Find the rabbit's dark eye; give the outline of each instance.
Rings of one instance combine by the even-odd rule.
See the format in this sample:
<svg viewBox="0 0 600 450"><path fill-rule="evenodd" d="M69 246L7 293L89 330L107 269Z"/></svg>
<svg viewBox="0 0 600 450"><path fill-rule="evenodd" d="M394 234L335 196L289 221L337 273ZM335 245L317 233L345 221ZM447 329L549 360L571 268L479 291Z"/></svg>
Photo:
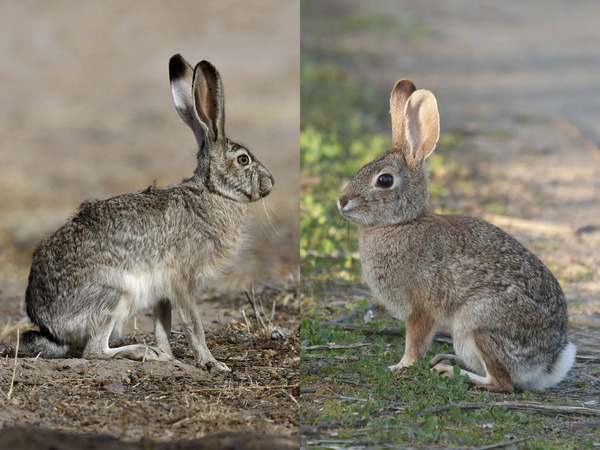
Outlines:
<svg viewBox="0 0 600 450"><path fill-rule="evenodd" d="M394 180L393 176L389 174L382 174L378 176L376 184L377 187L385 188L389 188L393 186Z"/></svg>
<svg viewBox="0 0 600 450"><path fill-rule="evenodd" d="M239 164L244 165L244 166L249 164L249 158L247 155L243 154L242 154L238 156L237 160Z"/></svg>

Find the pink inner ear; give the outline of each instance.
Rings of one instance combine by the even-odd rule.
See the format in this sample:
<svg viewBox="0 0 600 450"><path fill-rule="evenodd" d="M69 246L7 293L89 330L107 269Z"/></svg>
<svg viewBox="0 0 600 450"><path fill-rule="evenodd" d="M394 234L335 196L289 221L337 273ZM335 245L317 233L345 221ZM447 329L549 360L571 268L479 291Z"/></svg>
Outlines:
<svg viewBox="0 0 600 450"><path fill-rule="evenodd" d="M409 145L412 159L419 164L423 162L431 153L434 149L439 137L439 117L436 100L431 92L424 90L419 90L414 92L409 99L405 107L406 129L406 138Z"/></svg>

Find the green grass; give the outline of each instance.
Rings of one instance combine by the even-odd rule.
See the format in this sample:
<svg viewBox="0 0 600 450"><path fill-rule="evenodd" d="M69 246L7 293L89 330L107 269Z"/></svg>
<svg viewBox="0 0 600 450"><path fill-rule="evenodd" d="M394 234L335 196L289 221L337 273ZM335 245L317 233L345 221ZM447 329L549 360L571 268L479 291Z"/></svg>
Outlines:
<svg viewBox="0 0 600 450"><path fill-rule="evenodd" d="M306 425L319 427L334 435L337 445L367 443L372 446L396 443L411 443L422 449L431 446L479 446L502 442L516 442L511 448L543 449L566 448L594 448L588 438L567 435L556 429L550 418L525 411L511 411L498 407L489 406L473 410L464 410L455 406L444 412L435 413L429 410L438 406L490 401L521 400L552 402L556 399L551 395L528 392L510 395L492 394L469 387L467 377L445 378L428 369L428 360L437 352L449 352L447 345L435 345L418 367L412 367L399 374L388 371L387 366L397 363L403 350L403 336L376 335L366 338L360 331L346 331L339 327L322 327L317 320L304 319L301 328L301 339L304 356L301 363L302 386L316 388L319 394L309 408L305 403L301 411L301 422ZM307 346L331 343L346 344L369 341L370 346L354 349L306 351Z"/></svg>

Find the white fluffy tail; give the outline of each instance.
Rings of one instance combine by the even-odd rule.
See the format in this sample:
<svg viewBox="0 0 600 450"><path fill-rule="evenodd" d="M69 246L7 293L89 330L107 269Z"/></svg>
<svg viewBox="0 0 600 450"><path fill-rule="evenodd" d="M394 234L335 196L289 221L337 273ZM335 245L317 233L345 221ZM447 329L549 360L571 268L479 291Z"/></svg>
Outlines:
<svg viewBox="0 0 600 450"><path fill-rule="evenodd" d="M568 342L558 356L553 366L550 371L540 368L539 371L533 371L528 373L519 380L513 380L516 388L527 390L544 390L559 383L566 375L574 363L576 355L576 347L572 342Z"/></svg>

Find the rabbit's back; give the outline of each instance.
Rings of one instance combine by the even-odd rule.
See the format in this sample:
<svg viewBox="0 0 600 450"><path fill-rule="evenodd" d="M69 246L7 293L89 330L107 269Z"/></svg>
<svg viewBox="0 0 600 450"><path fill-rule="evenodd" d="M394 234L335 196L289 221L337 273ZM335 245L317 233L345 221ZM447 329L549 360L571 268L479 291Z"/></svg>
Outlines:
<svg viewBox="0 0 600 450"><path fill-rule="evenodd" d="M564 335L567 322L566 304L561 288L552 274L536 256L502 230L483 220L463 215L431 215L403 224L385 224L361 229L360 250L365 278L373 289L404 318L416 304L434 312L439 317L450 322L461 309L470 312L465 317L485 323L494 323L499 314L516 328L530 327L532 320L542 328L553 328Z"/></svg>

